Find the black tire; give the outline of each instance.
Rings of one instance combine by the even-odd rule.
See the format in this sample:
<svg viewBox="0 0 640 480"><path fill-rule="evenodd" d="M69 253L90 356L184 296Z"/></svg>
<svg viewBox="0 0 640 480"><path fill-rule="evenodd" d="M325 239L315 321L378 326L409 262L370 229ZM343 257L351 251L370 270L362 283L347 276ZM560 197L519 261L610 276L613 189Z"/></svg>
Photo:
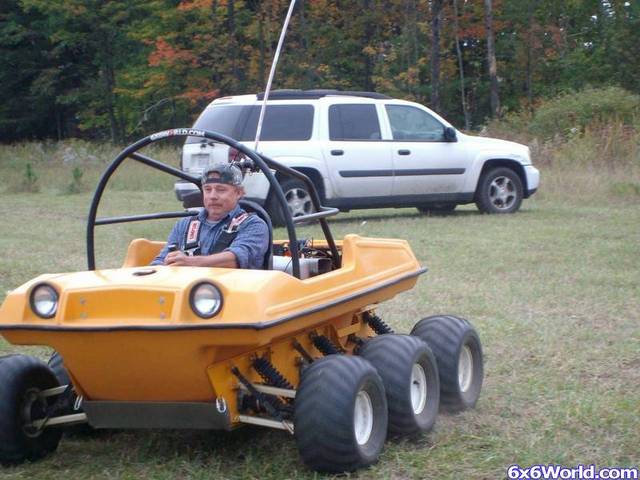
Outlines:
<svg viewBox="0 0 640 480"><path fill-rule="evenodd" d="M390 435L414 435L431 430L435 422L439 407L440 389L438 371L435 357L428 345L418 337L406 335L386 334L371 339L362 346L358 354L370 362L377 370L383 381L387 398L389 413L389 421L388 430Z"/></svg>
<svg viewBox="0 0 640 480"><path fill-rule="evenodd" d="M303 182L295 179L287 179L281 182L281 187L289 206L289 209L294 217L307 213L311 213L315 211L311 199L311 195L308 189ZM271 194L269 204L267 209L274 226L282 226L286 225L285 217L283 213L279 202L275 195Z"/></svg>
<svg viewBox="0 0 640 480"><path fill-rule="evenodd" d="M0 463L7 465L17 464L27 460L32 461L39 459L56 450L62 434L62 430L57 428L46 428L39 432L29 431L23 427L32 421L44 418L44 410L54 402L56 397L51 397L47 399L31 401L28 397L29 392L53 388L59 385L55 375L47 365L33 357L22 355L15 355L4 359L0 365ZM26 407L28 401L33 404L30 409ZM26 418L26 410L29 410L29 418Z"/></svg>
<svg viewBox="0 0 640 480"><path fill-rule="evenodd" d="M417 207L418 211L423 214L432 215L445 215L452 212L457 208L457 204L453 203L436 203Z"/></svg>
<svg viewBox="0 0 640 480"><path fill-rule="evenodd" d="M71 381L67 371L64 365L63 358L58 352L54 352L50 358L48 362L48 367L52 370L58 381L60 385L68 385Z"/></svg>
<svg viewBox="0 0 640 480"><path fill-rule="evenodd" d="M479 210L484 213L514 213L520 208L523 198L523 188L522 181L518 174L512 169L505 167L497 167L489 170L482 175L478 183L475 198L476 205Z"/></svg>
<svg viewBox="0 0 640 480"><path fill-rule="evenodd" d="M412 329L411 334L420 338L427 343L434 353L437 363L440 381L440 404L443 409L451 412L455 412L473 408L478 400L482 385L484 372L482 348L478 334L468 321L459 317L451 316L432 316L421 320Z"/></svg>
<svg viewBox="0 0 640 480"><path fill-rule="evenodd" d="M58 352L54 352L48 361L48 365L51 369L56 377L60 385L67 385L71 383L69 375L64 364L63 358ZM75 414L84 412L82 408L76 409L74 406L77 399L77 395L74 389L65 393L66 397L62 409L61 414ZM96 432L88 423L81 423L64 427L64 432L69 435L90 435Z"/></svg>
<svg viewBox="0 0 640 480"><path fill-rule="evenodd" d="M295 436L299 452L304 462L313 470L337 473L351 471L371 465L377 461L386 437L388 420L387 405L383 383L375 368L365 359L347 355L332 355L316 361L304 371L296 394L294 420ZM360 431L360 442L356 433L356 424L363 425L359 420L363 420L366 416L356 415L356 404L358 399L358 407L369 402L371 423L370 427ZM362 431L370 433L362 435Z"/></svg>

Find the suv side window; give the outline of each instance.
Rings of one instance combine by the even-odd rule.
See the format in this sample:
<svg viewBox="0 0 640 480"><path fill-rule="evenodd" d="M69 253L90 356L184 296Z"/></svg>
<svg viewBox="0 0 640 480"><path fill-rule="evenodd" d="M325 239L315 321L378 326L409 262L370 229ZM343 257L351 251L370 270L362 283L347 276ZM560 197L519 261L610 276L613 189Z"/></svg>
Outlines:
<svg viewBox="0 0 640 480"><path fill-rule="evenodd" d="M444 126L437 120L426 112L415 107L402 105L385 105L389 119L393 137L394 140L433 141L438 142L444 140Z"/></svg>
<svg viewBox="0 0 640 480"><path fill-rule="evenodd" d="M271 105L266 108L261 135L261 141L305 141L310 139L312 134L314 107L311 105ZM252 106L251 110L245 127L240 135L240 141L247 141L255 139L260 110L260 106Z"/></svg>
<svg viewBox="0 0 640 480"><path fill-rule="evenodd" d="M261 136L262 141L305 141L311 138L313 126L314 106L305 104L297 105L269 105L266 109ZM194 124L194 128L215 131L231 137L239 141L249 141L254 140L261 106L252 105L217 105L204 111ZM186 143L198 143L202 140L198 137L188 137Z"/></svg>
<svg viewBox="0 0 640 480"><path fill-rule="evenodd" d="M375 105L371 104L336 104L329 107L329 126L330 140L377 140L381 139L380 127L377 113Z"/></svg>

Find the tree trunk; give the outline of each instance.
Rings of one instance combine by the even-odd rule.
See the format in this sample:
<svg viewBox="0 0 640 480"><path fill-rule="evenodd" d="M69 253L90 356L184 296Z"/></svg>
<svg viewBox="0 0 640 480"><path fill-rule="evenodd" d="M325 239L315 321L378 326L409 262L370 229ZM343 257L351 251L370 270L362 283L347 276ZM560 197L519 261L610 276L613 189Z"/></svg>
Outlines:
<svg viewBox="0 0 640 480"><path fill-rule="evenodd" d="M417 65L418 59L418 46L419 42L418 37L418 27L417 23L418 17L417 6L415 0L405 0L405 27L407 42L407 63L408 67Z"/></svg>
<svg viewBox="0 0 640 480"><path fill-rule="evenodd" d="M537 7L538 1L530 0L528 4L527 17L528 30L527 33L526 58L526 82L527 104L529 111L533 112L533 72L534 66L533 62L534 24L534 11Z"/></svg>
<svg viewBox="0 0 640 480"><path fill-rule="evenodd" d="M230 63L230 67L231 77L230 81L232 90L237 93L240 81L239 83L238 54L238 45L235 28L235 7L234 0L227 0L227 30L229 35L228 54L228 59Z"/></svg>
<svg viewBox="0 0 640 480"><path fill-rule="evenodd" d="M369 91L374 90L373 75L374 66L371 55L364 55L364 83L363 81L364 90ZM375 31L375 22L373 21L367 21L364 28L364 34L363 45L366 46L371 46ZM371 11L376 8L375 5L371 5L371 0L364 0L363 4L363 8L367 15L371 15Z"/></svg>
<svg viewBox="0 0 640 480"><path fill-rule="evenodd" d="M493 26L492 0L484 0L485 8L485 22L487 41L487 56L490 80L490 96L492 117L496 118L499 117L500 111L500 105L498 89L497 68L495 49Z"/></svg>
<svg viewBox="0 0 640 480"><path fill-rule="evenodd" d="M114 90L115 86L115 73L110 61L106 61L102 68L102 73L105 91L105 105L110 125L110 131L111 141L115 144L120 143L121 139L117 118L115 106Z"/></svg>
<svg viewBox="0 0 640 480"><path fill-rule="evenodd" d="M303 50L302 58L306 59L308 63L304 76L304 88L311 88L318 81L317 68L317 64L312 54L310 54L310 47L312 43L310 39L309 28L305 12L306 5L304 0L299 0L297 7L299 10L301 34L301 42Z"/></svg>
<svg viewBox="0 0 640 480"><path fill-rule="evenodd" d="M211 0L211 30L212 38L214 39L211 45L211 50L210 54L212 58L211 61L211 80L214 87L218 88L220 83L221 76L220 69L221 67L220 62L217 61L218 57L214 50L216 49L219 35L217 10L218 8L218 4L217 0Z"/></svg>
<svg viewBox="0 0 640 480"><path fill-rule="evenodd" d="M62 118L59 106L55 105L56 130L57 136L57 140L60 141L62 140Z"/></svg>
<svg viewBox="0 0 640 480"><path fill-rule="evenodd" d="M432 34L431 57L431 80L432 84L431 97L431 108L436 111L440 111L440 32L442 16L442 0L433 0L431 8L432 18Z"/></svg>
<svg viewBox="0 0 640 480"><path fill-rule="evenodd" d="M461 104L463 112L465 125L465 130L470 130L471 126L470 117L466 102L466 97L464 73L464 67L462 54L460 46L459 35L458 12L457 0L453 0L454 20L454 28L455 40L458 63L460 82Z"/></svg>
<svg viewBox="0 0 640 480"><path fill-rule="evenodd" d="M259 54L259 64L258 73L259 77L258 84L262 89L262 85L266 83L267 80L266 75L266 58L264 30L264 20L262 12L258 11L257 13L258 19L258 32Z"/></svg>

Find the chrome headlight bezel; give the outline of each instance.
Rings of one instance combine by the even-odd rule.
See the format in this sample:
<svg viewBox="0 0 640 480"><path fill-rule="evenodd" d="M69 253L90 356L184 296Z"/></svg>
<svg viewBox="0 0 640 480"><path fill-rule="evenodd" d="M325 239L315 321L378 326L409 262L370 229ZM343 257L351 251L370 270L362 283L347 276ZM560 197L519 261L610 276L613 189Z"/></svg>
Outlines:
<svg viewBox="0 0 640 480"><path fill-rule="evenodd" d="M47 283L40 283L32 287L29 297L30 309L39 317L45 319L50 319L56 316L59 303L59 294L55 287ZM38 308L38 304L44 301L52 302L52 307L46 309ZM40 294L45 296L42 300L35 297ZM49 299L46 298L47 294Z"/></svg>
<svg viewBox="0 0 640 480"><path fill-rule="evenodd" d="M208 281L202 281L194 285L191 289L189 295L189 303L192 310L198 317L205 319L210 319L219 313L223 305L223 298L222 293L216 285ZM207 301L212 302L212 306L209 308L198 308L198 305L202 303ZM198 294L205 294L210 293L210 297L198 298Z"/></svg>

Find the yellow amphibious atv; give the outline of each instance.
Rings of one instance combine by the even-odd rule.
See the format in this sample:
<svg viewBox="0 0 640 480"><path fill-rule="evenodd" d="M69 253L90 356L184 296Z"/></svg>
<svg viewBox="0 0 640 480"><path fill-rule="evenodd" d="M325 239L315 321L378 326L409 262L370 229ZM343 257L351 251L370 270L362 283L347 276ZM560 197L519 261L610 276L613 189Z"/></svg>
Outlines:
<svg viewBox="0 0 640 480"><path fill-rule="evenodd" d="M203 130L177 129L153 134L124 149L102 175L91 204L87 230L88 272L41 275L10 292L0 309L0 333L14 345L46 345L56 350L48 365L26 354L0 357L0 463L11 464L37 459L57 449L64 427L85 422L94 428L174 428L228 430L247 424L282 429L294 435L302 460L313 469L336 472L349 471L375 463L388 436L412 435L432 429L439 407L454 411L474 407L480 393L483 376L482 350L477 333L467 321L453 316L432 316L417 322L410 335L396 334L374 313L375 305L413 287L424 271L406 241L346 235L342 241L334 241L325 218L338 212L321 206L317 192L307 177L255 152L223 135ZM96 225L195 215L188 211L96 219L97 207L110 176L128 158L200 185L199 179L139 153L140 149L158 140L187 135L227 144L244 154L239 167L264 172L285 214L289 240L274 241L261 270L148 266L164 243L138 239L131 242L122 269L95 269L94 229ZM288 175L305 182L313 198L315 213L292 218L277 178ZM306 243L296 239L295 223L319 221L326 240ZM243 204L271 225L268 217L258 205Z"/></svg>

